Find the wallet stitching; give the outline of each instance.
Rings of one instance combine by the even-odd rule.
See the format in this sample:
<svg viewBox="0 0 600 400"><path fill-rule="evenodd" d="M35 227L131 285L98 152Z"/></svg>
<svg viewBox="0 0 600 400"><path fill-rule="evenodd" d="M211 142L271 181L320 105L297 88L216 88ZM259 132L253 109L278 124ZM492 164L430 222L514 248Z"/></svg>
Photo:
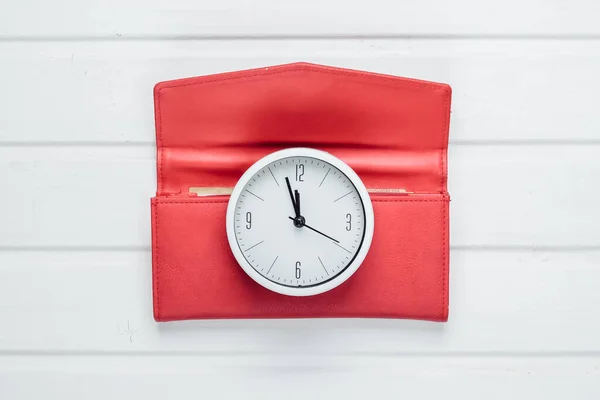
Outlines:
<svg viewBox="0 0 600 400"><path fill-rule="evenodd" d="M336 71L325 69L328 67L318 67L299 65L295 66L285 67L278 71L265 72L264 70L256 70L241 71L225 73L230 76L220 76L191 78L195 82L179 83L173 83L169 85L163 86L159 89L159 93L162 89L182 87L234 80L253 77L275 75L291 71L300 71L304 70L332 75L344 76L352 78L360 78L357 80L369 80L378 81L396 86L405 86L417 88L430 88L436 91L446 91L446 89L439 84L402 77L391 76L387 76L383 74L369 73L358 71Z"/></svg>
<svg viewBox="0 0 600 400"><path fill-rule="evenodd" d="M212 201L192 201L194 200L186 201L171 201L165 200L163 201L158 201L159 204L212 204L220 204L228 202L226 201L228 200Z"/></svg>
<svg viewBox="0 0 600 400"><path fill-rule="evenodd" d="M442 133L443 140L442 143L442 147L440 150L440 164L442 169L440 174L441 178L441 188L445 191L446 177L447 175L446 158L445 152L447 152L447 148L449 132L449 119L451 104L451 96L446 96L445 100L444 119L444 123Z"/></svg>
<svg viewBox="0 0 600 400"><path fill-rule="evenodd" d="M443 269L443 283L440 319L447 319L448 311L448 302L447 302L449 278L448 273L449 266L447 242L449 233L447 224L448 214L448 201L442 206L443 218L442 237L443 245L442 249ZM444 137L442 144L445 144L440 151L441 161L441 188L446 192L447 174L447 147L449 132L449 120L451 104L451 96L446 96L444 116L444 125L442 134Z"/></svg>
<svg viewBox="0 0 600 400"><path fill-rule="evenodd" d="M442 208L443 217L442 236L443 245L442 248L443 272L443 285L442 289L441 310L440 319L445 319L444 316L446 313L446 301L448 280L447 273L448 269L447 262L447 236L446 232L447 228L447 202Z"/></svg>
<svg viewBox="0 0 600 400"><path fill-rule="evenodd" d="M158 121L158 145L160 152L159 175L159 192L162 192L163 188L163 176L164 154L164 150L162 146L162 121L161 98L161 90L159 90L157 95Z"/></svg>
<svg viewBox="0 0 600 400"><path fill-rule="evenodd" d="M155 261L156 277L155 285L156 311L157 317L160 319L161 316L160 297L159 283L161 279L159 257L159 246L158 231L159 233L158 224L158 218L157 201L154 204L154 235L156 247Z"/></svg>
<svg viewBox="0 0 600 400"><path fill-rule="evenodd" d="M228 201L226 198L225 200L205 201L197 201L191 200L183 201L179 200L177 201L161 200L157 200L155 204L214 204L218 204L227 203ZM406 199L390 199L386 200L372 199L373 202L381 203L392 202L403 202L407 203L414 202L436 202L447 203L449 199L441 199L437 200L423 199L422 200L418 199L404 200Z"/></svg>
<svg viewBox="0 0 600 400"><path fill-rule="evenodd" d="M440 180L441 178L440 185L440 189L443 190L444 186L444 176L443 169L444 171L443 151L444 150L440 149L439 154L440 154L439 158L440 174Z"/></svg>
<svg viewBox="0 0 600 400"><path fill-rule="evenodd" d="M372 199L373 202L381 203L390 202L446 202L449 200L445 199L436 200L422 199L424 200L413 199L409 200L399 199L393 200L395 199L385 200Z"/></svg>

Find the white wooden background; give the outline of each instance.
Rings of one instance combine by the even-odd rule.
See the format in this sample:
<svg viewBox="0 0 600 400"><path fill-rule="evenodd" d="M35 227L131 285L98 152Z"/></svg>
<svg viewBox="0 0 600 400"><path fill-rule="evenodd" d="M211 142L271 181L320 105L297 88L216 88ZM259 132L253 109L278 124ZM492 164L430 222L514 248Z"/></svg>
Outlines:
<svg viewBox="0 0 600 400"><path fill-rule="evenodd" d="M371 1L191 0L1 0L0 5L0 399L225 398L288 399L325 398L600 399L600 99L600 2L593 0L510 0L491 2L472 0ZM294 61L306 61L445 82L453 86L450 156L451 236L450 321L446 324L391 320L193 321L157 325L152 319L151 299L149 199L156 188L152 88L157 81Z"/></svg>

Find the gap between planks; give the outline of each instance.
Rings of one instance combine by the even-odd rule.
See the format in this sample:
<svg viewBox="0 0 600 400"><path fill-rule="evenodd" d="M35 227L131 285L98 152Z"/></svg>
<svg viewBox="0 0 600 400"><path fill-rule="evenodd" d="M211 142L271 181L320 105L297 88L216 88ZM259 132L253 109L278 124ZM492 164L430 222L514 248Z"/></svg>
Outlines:
<svg viewBox="0 0 600 400"><path fill-rule="evenodd" d="M0 42L38 42L42 43L55 42L136 42L159 41L264 41L329 40L493 40L504 40L519 41L523 40L544 41L552 40L569 41L593 41L600 40L600 34L479 34L469 33L465 34L437 33L425 34L421 33L413 34L301 34L294 35L266 34L242 35L238 34L224 35L212 35L208 34L202 35L130 35L117 33L106 35L18 35L0 36Z"/></svg>

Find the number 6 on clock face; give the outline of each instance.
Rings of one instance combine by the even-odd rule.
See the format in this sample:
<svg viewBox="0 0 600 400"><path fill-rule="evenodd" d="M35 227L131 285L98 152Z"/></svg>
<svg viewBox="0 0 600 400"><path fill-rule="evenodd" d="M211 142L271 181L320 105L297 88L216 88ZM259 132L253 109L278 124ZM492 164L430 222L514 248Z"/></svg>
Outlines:
<svg viewBox="0 0 600 400"><path fill-rule="evenodd" d="M254 164L244 173L234 188L227 208L226 227L228 241L235 258L241 267L255 282L272 291L290 296L306 296L319 294L337 287L349 278L360 266L369 250L374 230L374 216L369 194L357 174L341 160L328 153L319 150L304 148L292 148L271 153Z"/></svg>

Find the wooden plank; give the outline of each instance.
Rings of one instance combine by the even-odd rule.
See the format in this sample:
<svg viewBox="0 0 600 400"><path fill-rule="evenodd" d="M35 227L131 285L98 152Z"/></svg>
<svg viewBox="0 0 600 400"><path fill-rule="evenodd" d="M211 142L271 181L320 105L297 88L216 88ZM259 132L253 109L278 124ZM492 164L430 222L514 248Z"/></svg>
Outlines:
<svg viewBox="0 0 600 400"><path fill-rule="evenodd" d="M504 35L594 35L600 32L597 22L600 12L599 4L593 0L550 1L530 0L507 0L503 2L481 2L474 0L459 0L449 3L442 0L428 0L408 3L389 0L374 0L367 2L356 0L334 0L330 1L308 0L297 3L281 2L276 0L200 2L192 0L171 1L167 0L107 0L81 3L75 0L56 0L50 3L40 0L9 0L3 4L3 12L0 16L0 37L35 37L48 36L71 37L119 37L156 35L165 36L243 36L336 35ZM64 14L68 9L68 17Z"/></svg>
<svg viewBox="0 0 600 400"><path fill-rule="evenodd" d="M287 355L216 357L142 357L120 356L102 357L92 356L64 357L0 357L0 396L7 399L34 399L41 393L50 398L73 399L142 398L146 399L187 398L193 393L197 398L221 399L242 398L280 399L333 398L355 399L376 398L381 399L406 397L423 399L458 398L465 400L497 399L571 399L575 393L578 400L596 400L600 389L598 358L558 357L530 358L514 357L488 358L472 357L333 357L317 355L307 357Z"/></svg>
<svg viewBox="0 0 600 400"><path fill-rule="evenodd" d="M0 252L0 319L3 323L0 338L0 354L69 354L73 355L96 354L156 354L236 357L240 355L266 356L301 355L309 357L342 355L349 356L431 356L444 354L490 356L506 354L555 355L600 354L600 320L595 317L600 299L600 251L523 250L519 251L479 250L453 250L451 254L450 281L450 319L446 324L418 321L371 319L247 320L215 320L156 323L152 316L151 283L151 255L149 251L98 252L78 251Z"/></svg>
<svg viewBox="0 0 600 400"><path fill-rule="evenodd" d="M6 195L0 197L0 215L3 222L0 226L0 248L150 248L150 197L154 195L156 167L153 146L89 147L43 147L3 147L0 151L0 185ZM451 245L457 247L596 247L600 246L600 236L597 231L600 210L597 206L595 181L600 174L600 147L583 145L557 146L490 146L460 145L451 147L449 159L449 188L452 200L450 207Z"/></svg>
<svg viewBox="0 0 600 400"><path fill-rule="evenodd" d="M450 40L389 40L193 41L64 42L56 43L0 42L0 62L5 73L0 76L0 106L3 111L0 121L0 143L76 142L109 143L125 142L154 143L154 120L152 88L158 81L299 61L305 61L450 83L454 89L450 141L455 142L527 142L538 141L599 142L600 124L595 116L600 82L596 75L600 67L600 47L587 40L572 41Z"/></svg>

